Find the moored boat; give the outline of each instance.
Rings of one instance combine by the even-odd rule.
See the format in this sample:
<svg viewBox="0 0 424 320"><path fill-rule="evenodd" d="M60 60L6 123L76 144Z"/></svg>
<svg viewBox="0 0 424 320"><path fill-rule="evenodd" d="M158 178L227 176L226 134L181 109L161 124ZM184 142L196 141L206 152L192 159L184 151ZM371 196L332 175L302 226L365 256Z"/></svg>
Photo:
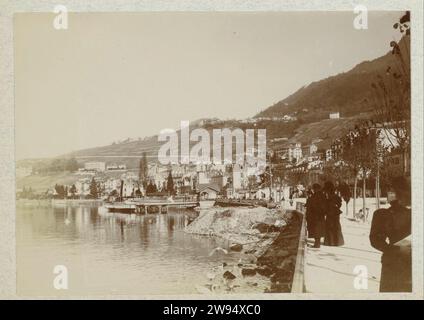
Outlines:
<svg viewBox="0 0 424 320"><path fill-rule="evenodd" d="M167 213L168 208L191 209L199 206L199 202L191 200L174 200L170 198L166 199L158 199L141 198L137 199L132 199L121 202L114 202L108 203L104 206L108 211L112 212L135 213L139 213L143 214L150 213Z"/></svg>
<svg viewBox="0 0 424 320"><path fill-rule="evenodd" d="M109 203L104 205L105 208L109 211L113 212L132 213L136 211L136 205L124 202L116 202L112 203Z"/></svg>

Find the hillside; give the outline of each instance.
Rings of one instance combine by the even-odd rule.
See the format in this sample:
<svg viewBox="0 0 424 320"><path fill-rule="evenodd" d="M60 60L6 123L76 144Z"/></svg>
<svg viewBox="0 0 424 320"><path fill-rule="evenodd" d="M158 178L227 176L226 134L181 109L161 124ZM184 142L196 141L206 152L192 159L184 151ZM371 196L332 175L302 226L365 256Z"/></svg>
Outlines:
<svg viewBox="0 0 424 320"><path fill-rule="evenodd" d="M366 61L359 64L349 71L314 82L301 88L291 95L259 113L254 117L280 117L286 114L296 114L297 117L307 122L312 122L327 118L330 112L339 112L344 117L348 117L356 115L362 112L366 112L371 111L371 104L367 101L372 101L372 91L371 84L376 81L377 75L385 75L388 67L395 67L399 65L390 51L387 54L371 61ZM409 48L409 40L403 38L398 45L402 48Z"/></svg>
<svg viewBox="0 0 424 320"><path fill-rule="evenodd" d="M156 159L158 151L163 142L159 142L157 135L143 139L126 142L115 143L105 146L98 147L81 150L65 155L67 157L74 157L81 163L89 161L103 161L107 163L112 163L117 162L126 164L128 168L134 168L138 167L140 159L145 151L148 158L154 158Z"/></svg>
<svg viewBox="0 0 424 320"><path fill-rule="evenodd" d="M288 143L300 143L303 145L310 144L313 140L317 140L321 141L316 145L322 150L329 149L335 137L340 137L353 127L355 123L361 119L369 118L370 114L363 113L352 117L337 119L325 119L321 121L302 125L295 132L293 136L289 139Z"/></svg>
<svg viewBox="0 0 424 320"><path fill-rule="evenodd" d="M267 145L269 149L274 150L287 148L290 143L299 142L305 145L311 143L313 140L320 139L319 147L325 149L331 144L335 137L339 137L355 124L359 119L369 117L369 114L363 113L354 116L338 119L325 119L315 122L308 122L294 121L286 123L281 121L265 120L257 122L255 129L267 129ZM150 161L156 161L157 157L158 151L163 142L159 142L157 136L153 136L143 140L122 143L82 150L66 155L66 157L75 157L80 164L89 161L102 161L108 163L112 163L117 162L126 164L127 168L137 168L141 157L145 151ZM210 132L210 137L212 137L211 130L218 128L228 128L233 129L237 127L243 130L247 129L251 129L252 125L235 121L225 121L217 125L209 125L204 128ZM235 144L233 144L233 150L235 153ZM190 143L191 147L194 142Z"/></svg>

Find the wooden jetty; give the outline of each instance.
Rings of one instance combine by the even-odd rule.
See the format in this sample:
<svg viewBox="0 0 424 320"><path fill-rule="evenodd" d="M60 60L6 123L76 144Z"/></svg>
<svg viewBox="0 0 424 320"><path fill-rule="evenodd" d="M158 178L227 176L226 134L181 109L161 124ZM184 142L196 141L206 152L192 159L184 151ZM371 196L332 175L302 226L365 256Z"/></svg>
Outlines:
<svg viewBox="0 0 424 320"><path fill-rule="evenodd" d="M150 199L133 199L128 201L108 203L103 206L108 210L112 212L133 213L139 213L143 214L152 213L167 213L169 208L182 208L189 209L194 208L199 206L199 201L189 200L190 201L168 199L164 200Z"/></svg>

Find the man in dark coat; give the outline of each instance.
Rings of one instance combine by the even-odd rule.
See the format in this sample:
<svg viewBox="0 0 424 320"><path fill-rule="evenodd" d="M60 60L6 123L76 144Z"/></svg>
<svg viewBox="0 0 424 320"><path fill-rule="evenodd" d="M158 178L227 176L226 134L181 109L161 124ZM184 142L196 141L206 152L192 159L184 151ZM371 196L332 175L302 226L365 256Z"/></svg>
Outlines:
<svg viewBox="0 0 424 320"><path fill-rule="evenodd" d="M329 246L344 246L344 239L340 222L340 215L342 211L340 209L342 202L341 198L335 193L335 187L333 183L329 181L325 182L323 190L326 201L325 202L326 211L325 234L324 245Z"/></svg>
<svg viewBox="0 0 424 320"><path fill-rule="evenodd" d="M308 199L306 203L306 216L308 235L309 238L314 238L314 248L320 248L321 239L324 235L325 229L325 199L324 195L321 190L321 186L318 184L314 184L312 187L312 195Z"/></svg>
<svg viewBox="0 0 424 320"><path fill-rule="evenodd" d="M372 246L382 252L381 262L382 266L380 284L380 292L412 292L412 263L410 241L408 245L398 243L411 235L411 211L409 207L410 203L410 184L404 177L393 180L393 188L396 194L396 200L392 201L389 209L380 209L374 212L371 229L369 237Z"/></svg>

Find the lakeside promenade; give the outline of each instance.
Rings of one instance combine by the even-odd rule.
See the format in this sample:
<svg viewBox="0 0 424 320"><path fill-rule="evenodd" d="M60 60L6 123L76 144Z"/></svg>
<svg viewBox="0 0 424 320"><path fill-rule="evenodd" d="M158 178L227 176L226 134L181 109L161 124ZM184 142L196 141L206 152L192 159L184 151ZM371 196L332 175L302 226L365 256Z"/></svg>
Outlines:
<svg viewBox="0 0 424 320"><path fill-rule="evenodd" d="M370 215L366 223L354 221L351 217L352 210L350 202L349 217L347 217L343 211L340 218L345 244L340 247L333 247L321 245L318 249L312 247L313 243L313 239L308 239L308 244L305 255L305 289L307 293L335 293L339 294L348 293L375 293L379 292L379 288L381 269L381 253L370 246L369 235L371 225L372 215L376 208L375 203L375 199L367 199L367 205L370 209ZM356 266L364 266L359 268L365 269L367 278L368 288L359 290L355 288L354 281L358 274L354 271ZM362 205L362 201L357 199L357 207ZM345 210L344 203L341 209ZM388 207L388 205L384 205L380 207Z"/></svg>

